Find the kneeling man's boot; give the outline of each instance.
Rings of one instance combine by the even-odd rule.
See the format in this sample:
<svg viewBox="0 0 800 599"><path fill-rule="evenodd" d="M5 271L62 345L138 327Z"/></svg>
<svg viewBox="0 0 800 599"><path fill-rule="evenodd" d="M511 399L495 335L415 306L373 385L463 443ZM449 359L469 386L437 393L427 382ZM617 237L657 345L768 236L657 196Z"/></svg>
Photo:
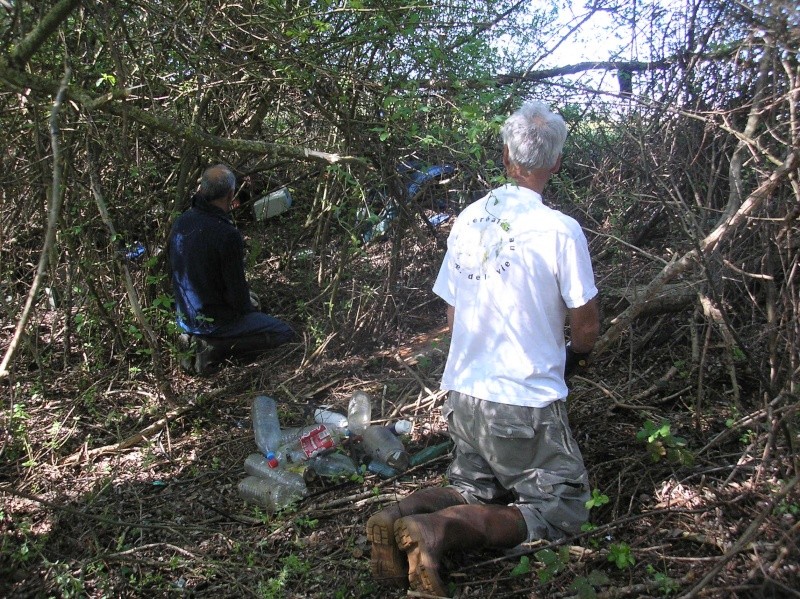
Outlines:
<svg viewBox="0 0 800 599"><path fill-rule="evenodd" d="M398 518L415 514L426 514L438 511L448 507L466 503L460 493L452 487L431 487L416 491L395 504L371 516L367 523L367 536L371 544L371 571L375 580L389 586L408 587L408 567L406 555L395 545L394 524Z"/></svg>
<svg viewBox="0 0 800 599"><path fill-rule="evenodd" d="M520 511L512 506L470 504L451 507L434 513L400 518L395 523L394 527L397 546L407 553L409 572L408 576L411 589L439 596L448 596L448 590L441 578L440 571L440 561L443 554L454 549L466 550L484 547L511 548L527 540L527 526Z"/></svg>
<svg viewBox="0 0 800 599"><path fill-rule="evenodd" d="M221 350L207 340L210 338L184 333L179 336L178 343L178 348L180 352L180 365L184 372L191 375L205 375L210 373L215 363L221 360L224 355L224 348Z"/></svg>

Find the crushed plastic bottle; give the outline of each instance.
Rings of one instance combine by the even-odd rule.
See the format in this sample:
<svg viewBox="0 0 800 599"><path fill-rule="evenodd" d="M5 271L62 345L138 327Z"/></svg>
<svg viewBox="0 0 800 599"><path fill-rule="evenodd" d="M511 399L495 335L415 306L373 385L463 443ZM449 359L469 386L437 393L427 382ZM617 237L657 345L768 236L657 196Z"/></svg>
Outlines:
<svg viewBox="0 0 800 599"><path fill-rule="evenodd" d="M245 471L249 475L267 479L279 484L292 488L297 488L304 496L307 491L305 484L300 484L302 481L302 477L298 477L297 473L271 466L267 458L257 453L252 453L246 459L244 465Z"/></svg>
<svg viewBox="0 0 800 599"><path fill-rule="evenodd" d="M273 479L249 475L239 483L237 489L239 496L250 503L254 503L266 509L270 514L284 508L300 499L307 494L307 489L302 476L298 475L294 484L286 484ZM286 471L270 469L269 473L293 474Z"/></svg>
<svg viewBox="0 0 800 599"><path fill-rule="evenodd" d="M360 436L369 425L371 420L371 399L369 395L362 391L355 391L352 395L349 401L347 418L349 431L354 435Z"/></svg>
<svg viewBox="0 0 800 599"><path fill-rule="evenodd" d="M340 431L342 435L346 435L348 430L348 417L337 412L325 409L316 409L314 412L314 421L319 424L325 424Z"/></svg>
<svg viewBox="0 0 800 599"><path fill-rule="evenodd" d="M345 428L340 428L329 424L321 423L316 423L298 427L293 427L282 429L278 445L279 448L292 443L303 437L308 435L317 430L320 426L324 426L329 435L333 438L335 445L339 445L347 436L348 430Z"/></svg>
<svg viewBox="0 0 800 599"><path fill-rule="evenodd" d="M308 468L312 470L316 475L324 477L330 477L349 476L358 472L356 465L350 457L342 453L335 452L317 456L307 461Z"/></svg>
<svg viewBox="0 0 800 599"><path fill-rule="evenodd" d="M258 448L262 455L267 456L272 452L276 451L280 445L281 432L277 409L277 405L274 399L266 396L257 396L252 403L251 412L255 441ZM278 466L275 463L273 467Z"/></svg>
<svg viewBox="0 0 800 599"><path fill-rule="evenodd" d="M408 469L410 461L409 455L406 450L402 442L388 427L375 425L366 428L362 434L363 444L367 455L371 458L380 461L401 472Z"/></svg>
<svg viewBox="0 0 800 599"><path fill-rule="evenodd" d="M275 459L281 464L304 462L318 455L332 451L338 445L337 436L324 424L316 424L296 429L287 429L282 436L283 443L274 454Z"/></svg>

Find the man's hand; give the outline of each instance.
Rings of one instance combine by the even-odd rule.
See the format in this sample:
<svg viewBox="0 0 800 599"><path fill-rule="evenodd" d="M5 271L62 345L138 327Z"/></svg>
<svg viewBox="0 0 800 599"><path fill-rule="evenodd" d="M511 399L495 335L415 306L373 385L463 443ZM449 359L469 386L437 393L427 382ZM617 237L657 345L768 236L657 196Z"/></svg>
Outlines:
<svg viewBox="0 0 800 599"><path fill-rule="evenodd" d="M589 351L584 353L572 351L571 343L567 343L566 348L566 358L564 379L567 379L578 370L586 367L588 363L588 359L590 355Z"/></svg>
<svg viewBox="0 0 800 599"><path fill-rule="evenodd" d="M249 291L249 295L251 304L255 310L259 311L261 310L261 306L259 297L252 291Z"/></svg>
<svg viewBox="0 0 800 599"><path fill-rule="evenodd" d="M565 380L577 370L587 365L589 356L598 336L600 327L598 301L597 296L582 306L569 310L570 326L570 336L571 340L566 347Z"/></svg>

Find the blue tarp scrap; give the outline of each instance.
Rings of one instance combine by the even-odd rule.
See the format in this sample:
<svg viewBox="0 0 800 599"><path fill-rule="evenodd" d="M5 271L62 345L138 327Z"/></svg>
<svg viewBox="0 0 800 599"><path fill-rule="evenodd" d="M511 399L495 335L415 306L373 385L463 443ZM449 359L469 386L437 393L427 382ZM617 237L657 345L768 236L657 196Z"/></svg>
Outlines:
<svg viewBox="0 0 800 599"><path fill-rule="evenodd" d="M434 179L454 173L456 169L454 165L447 164L425 165L417 161L401 161L397 168L397 172L404 176L409 181L406 188L409 199L414 197L422 188L426 184Z"/></svg>
<svg viewBox="0 0 800 599"><path fill-rule="evenodd" d="M454 173L456 169L454 165L446 164L423 166L419 163L402 161L396 170L408 180L406 188L408 199L413 198L423 187L434 179ZM390 223L398 214L397 206L389 199L385 207L378 213L377 218L367 207L365 215L362 209L359 216L375 222L361 235L364 243L381 236L387 231ZM435 227L449 219L449 215L440 212L429 219L430 224Z"/></svg>

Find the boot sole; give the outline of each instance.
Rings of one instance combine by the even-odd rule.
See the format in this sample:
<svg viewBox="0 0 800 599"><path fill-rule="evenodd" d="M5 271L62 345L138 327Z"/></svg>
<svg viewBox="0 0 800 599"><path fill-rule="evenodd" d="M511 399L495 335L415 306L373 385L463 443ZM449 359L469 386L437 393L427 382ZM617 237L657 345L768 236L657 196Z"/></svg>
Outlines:
<svg viewBox="0 0 800 599"><path fill-rule="evenodd" d="M405 554L400 551L395 542L394 528L394 520L380 512L370 517L367 523L367 537L371 544L371 574L375 580L385 585L403 588L408 588L407 568Z"/></svg>
<svg viewBox="0 0 800 599"><path fill-rule="evenodd" d="M394 535L398 547L405 552L409 558L409 570L408 577L411 588L416 591L420 591L440 597L449 597L449 592L439 575L438 568L423 564L424 558L419 549L420 541L423 536L416 523L412 519L401 518L394 522Z"/></svg>

